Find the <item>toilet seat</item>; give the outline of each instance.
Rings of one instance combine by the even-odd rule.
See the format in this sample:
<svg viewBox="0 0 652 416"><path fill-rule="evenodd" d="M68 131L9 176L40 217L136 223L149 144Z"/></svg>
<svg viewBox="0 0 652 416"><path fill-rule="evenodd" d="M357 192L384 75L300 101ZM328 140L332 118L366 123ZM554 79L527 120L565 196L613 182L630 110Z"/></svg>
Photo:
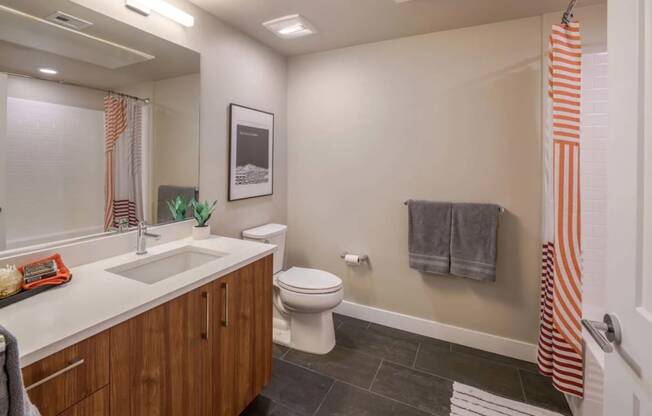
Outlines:
<svg viewBox="0 0 652 416"><path fill-rule="evenodd" d="M286 271L278 273L277 277L278 285L284 289L292 292L306 294L324 294L336 292L342 289L342 282L340 278L330 273L321 270L297 267L293 267Z"/></svg>

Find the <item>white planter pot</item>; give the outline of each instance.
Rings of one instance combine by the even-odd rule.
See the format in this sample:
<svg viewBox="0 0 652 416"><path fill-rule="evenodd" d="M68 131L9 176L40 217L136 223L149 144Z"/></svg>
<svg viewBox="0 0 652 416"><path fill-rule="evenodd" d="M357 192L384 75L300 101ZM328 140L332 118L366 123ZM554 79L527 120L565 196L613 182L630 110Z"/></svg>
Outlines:
<svg viewBox="0 0 652 416"><path fill-rule="evenodd" d="M210 226L206 226L202 227L194 226L192 229L192 235L193 239L198 240L202 240L208 238L210 234Z"/></svg>

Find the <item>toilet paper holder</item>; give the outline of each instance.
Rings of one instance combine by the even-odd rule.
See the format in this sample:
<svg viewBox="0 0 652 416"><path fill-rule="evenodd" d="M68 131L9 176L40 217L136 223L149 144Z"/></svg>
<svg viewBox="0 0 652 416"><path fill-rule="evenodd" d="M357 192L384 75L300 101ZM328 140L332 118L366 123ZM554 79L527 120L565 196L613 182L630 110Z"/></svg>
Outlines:
<svg viewBox="0 0 652 416"><path fill-rule="evenodd" d="M358 255L359 263L360 264L369 262L369 258L368 255L364 254L362 255ZM344 260L345 259L347 255L354 254L352 253L344 252L340 254L340 258Z"/></svg>

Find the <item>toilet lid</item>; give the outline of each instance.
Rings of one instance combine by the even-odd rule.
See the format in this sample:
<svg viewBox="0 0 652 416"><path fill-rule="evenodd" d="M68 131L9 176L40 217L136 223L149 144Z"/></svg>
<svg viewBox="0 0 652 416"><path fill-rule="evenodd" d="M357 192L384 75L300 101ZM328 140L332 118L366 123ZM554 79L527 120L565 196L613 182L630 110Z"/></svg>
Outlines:
<svg viewBox="0 0 652 416"><path fill-rule="evenodd" d="M340 278L330 273L321 270L297 267L293 267L286 271L279 274L278 279L279 286L291 291L301 293L330 293L339 290L342 286L342 282Z"/></svg>

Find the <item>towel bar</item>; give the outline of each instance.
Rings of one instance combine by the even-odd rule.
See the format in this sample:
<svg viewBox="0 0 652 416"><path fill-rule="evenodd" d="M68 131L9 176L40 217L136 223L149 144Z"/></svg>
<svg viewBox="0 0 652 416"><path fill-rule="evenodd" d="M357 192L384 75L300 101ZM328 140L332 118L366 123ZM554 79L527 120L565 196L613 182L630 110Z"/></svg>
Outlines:
<svg viewBox="0 0 652 416"><path fill-rule="evenodd" d="M502 215L505 211L505 208L503 207L499 207L499 210ZM404 201L403 204L407 206L409 201Z"/></svg>

